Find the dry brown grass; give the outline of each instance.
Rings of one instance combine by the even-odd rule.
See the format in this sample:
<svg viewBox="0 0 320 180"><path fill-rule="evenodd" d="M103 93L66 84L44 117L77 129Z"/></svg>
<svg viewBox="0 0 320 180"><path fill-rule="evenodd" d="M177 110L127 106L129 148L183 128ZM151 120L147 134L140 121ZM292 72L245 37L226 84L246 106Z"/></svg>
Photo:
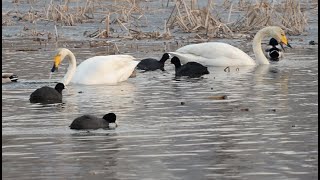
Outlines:
<svg viewBox="0 0 320 180"><path fill-rule="evenodd" d="M279 11L282 12L282 13L278 15L278 19L279 18L281 23L291 34L295 34L297 35L302 33L305 29L308 24L306 14L302 11L299 1L295 0L287 0L280 6Z"/></svg>
<svg viewBox="0 0 320 180"><path fill-rule="evenodd" d="M88 37L95 38L120 37L128 39L169 39L172 37L168 28L164 27L164 32L155 31L151 32L145 32L139 27L145 27L149 25L148 19L145 15L145 11L140 6L140 1L134 0L129 0L125 1L115 1L115 3L106 7L105 12L107 14L101 22L105 22L106 28L104 29L99 29L92 33L85 35ZM122 34L115 32L113 27L115 26L121 29Z"/></svg>
<svg viewBox="0 0 320 180"><path fill-rule="evenodd" d="M52 0L42 9L37 11L32 8L27 12L23 13L16 11L14 16L11 12L3 13L6 17L2 19L2 25L9 26L21 21L28 21L35 24L39 21L55 22L54 24L66 26L75 26L81 23L105 23L105 29L100 28L93 32L85 32L84 35L88 37L95 38L120 37L141 39L144 38L167 38L171 36L167 29L163 33L157 32L145 32L139 27L145 27L149 25L145 13L144 9L140 7L141 0L126 0L118 1L116 0L108 2L101 0L70 0L58 1ZM26 2L21 0L12 0L18 6L25 3L36 3L36 0L27 0ZM38 33L29 33L29 35L34 35ZM18 17L12 21L12 17ZM97 19L102 17L102 19Z"/></svg>
<svg viewBox="0 0 320 180"><path fill-rule="evenodd" d="M305 8L301 8L301 2L297 0L284 0L277 3L273 0L273 4L266 0L255 0L257 1L240 0L236 2L229 0L224 0L221 5L213 5L212 0L208 0L208 3L206 7L202 9L197 8L193 0L188 1L186 0L175 0L176 3L170 16L168 22L168 27L172 28L177 27L184 32L190 32L203 33L210 37L225 37L232 36L236 33L247 33L254 32L266 26L276 25L286 29L291 34L297 35L303 33L307 25L307 18L304 12ZM242 14L237 20L230 22L230 17L234 10L238 12L242 12ZM220 14L216 12L220 12L225 13L222 19Z"/></svg>
<svg viewBox="0 0 320 180"><path fill-rule="evenodd" d="M245 15L241 19L236 22L232 24L232 31L247 32L260 29L266 26L276 25L281 27L291 34L297 35L303 33L307 25L307 18L300 5L300 1L296 0L285 0L279 3L270 3L265 1L261 1L257 3L253 4L245 3L243 1L240 8L245 9Z"/></svg>
<svg viewBox="0 0 320 180"><path fill-rule="evenodd" d="M2 13L2 26L11 26L15 24L15 23L10 16L7 15L7 13Z"/></svg>
<svg viewBox="0 0 320 180"><path fill-rule="evenodd" d="M57 4L52 1L54 0L51 0L51 1L45 11L45 17L49 20L53 21L57 23L60 23L67 26L73 26L77 24L78 23L83 23L87 20L93 19L94 17L93 12L94 14L94 9L95 7L93 2L89 0L86 0L85 5L83 6L79 6L81 5L71 8L69 5L69 1L64 1L66 2L62 5Z"/></svg>
<svg viewBox="0 0 320 180"><path fill-rule="evenodd" d="M207 35L211 34L210 35L215 37L219 35L232 35L232 32L226 24L222 22L211 13L213 8L213 4L211 0L208 0L208 3L206 7L201 9L197 8L194 1L191 1L191 6L183 0L177 0L172 12L168 20L168 28L172 28L175 26L179 27L183 32L202 32Z"/></svg>
<svg viewBox="0 0 320 180"><path fill-rule="evenodd" d="M147 32L143 30L146 27L150 26L146 13L146 9L142 5L146 1L138 0L114 0L110 1L100 0L70 0L58 1L52 0L41 9L32 7L37 3L43 1L37 0L12 0L16 5L28 3L32 6L29 11L23 13L16 11L2 12L2 26L8 26L16 24L22 21L34 24L34 29L26 31L28 35L39 36L44 33L37 30L36 25L39 21L44 22L52 22L56 25L71 26L75 26L81 23L103 23L104 27L91 32L85 32L84 35L93 38L110 38L114 37L118 38L137 39L170 39L173 37L170 30L175 28L183 32L194 33L197 38L201 39L204 37L233 37L240 33L244 33L248 34L253 33L265 26L276 25L280 26L291 34L299 35L305 31L307 24L307 18L305 11L312 9L317 10L318 0L284 0L280 1L262 0L240 0L236 1L232 0L224 0L220 4L213 0L208 0L207 5L203 8L199 8L198 0L167 0L167 6L169 2L174 2L174 7L166 7L173 9L164 25L162 32L158 31ZM231 20L235 13L239 17L235 20Z"/></svg>

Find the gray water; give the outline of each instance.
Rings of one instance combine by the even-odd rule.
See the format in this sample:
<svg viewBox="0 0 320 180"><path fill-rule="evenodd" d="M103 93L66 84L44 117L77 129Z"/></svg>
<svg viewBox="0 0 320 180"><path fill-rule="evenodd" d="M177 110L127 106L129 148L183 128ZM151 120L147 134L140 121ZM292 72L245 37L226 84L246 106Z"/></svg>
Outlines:
<svg viewBox="0 0 320 180"><path fill-rule="evenodd" d="M52 75L53 79L49 80L49 71L52 65L53 52L44 50L34 51L16 51L7 46L2 51L3 70L12 71L19 75L19 83L2 84L2 179L181 179L187 180L202 179L236 179L269 180L298 179L309 180L318 178L318 49L299 48L287 52L282 60L267 66L231 68L227 73L221 68L209 67L210 74L201 79L174 79L174 67L168 62L165 66L166 72L159 71L142 73L138 72L137 77L113 86L103 85L88 86L68 84L68 89L63 91L63 103L50 105L33 104L29 103L29 96L35 89L45 85L53 86L65 73L66 61L58 73ZM83 114L93 114L101 117L108 112L116 113L119 126L110 130L78 131L69 129L72 120ZM72 49L79 62L94 55L90 49ZM215 99L211 96L222 96L227 95L228 99ZM159 55L149 54L148 57Z"/></svg>

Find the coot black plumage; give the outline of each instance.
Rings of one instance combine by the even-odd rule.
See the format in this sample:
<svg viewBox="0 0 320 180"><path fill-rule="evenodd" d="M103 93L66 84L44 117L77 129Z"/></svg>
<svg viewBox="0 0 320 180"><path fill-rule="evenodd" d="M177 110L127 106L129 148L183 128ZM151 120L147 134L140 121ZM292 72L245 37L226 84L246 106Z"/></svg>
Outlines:
<svg viewBox="0 0 320 180"><path fill-rule="evenodd" d="M66 88L65 87L63 83L57 83L55 87L56 88L53 88L46 86L40 88L35 90L30 96L30 99L29 99L31 103L46 103L44 104L51 103L61 103L62 101L62 90Z"/></svg>
<svg viewBox="0 0 320 180"><path fill-rule="evenodd" d="M85 129L94 129L105 128L109 128L109 124L111 123L115 123L116 119L116 115L113 113L108 113L103 116L103 118L99 118L93 115L84 115L79 117L75 119L74 120L69 127L71 128L69 129L74 129L78 130Z"/></svg>
<svg viewBox="0 0 320 180"><path fill-rule="evenodd" d="M141 60L137 66L137 69L148 71L153 71L159 69L163 71L165 71L164 66L165 63L167 59L171 58L170 57L168 53L164 53L162 57L159 62L157 59L149 58Z"/></svg>
<svg viewBox="0 0 320 180"><path fill-rule="evenodd" d="M269 46L271 46L270 48L266 49L267 55L268 58L272 61L279 61L279 58L283 56L283 52L277 47L279 44L277 40L273 38L271 38L269 42Z"/></svg>
<svg viewBox="0 0 320 180"><path fill-rule="evenodd" d="M183 65L182 66L178 57L174 56L171 60L171 63L175 65L175 75L178 76L187 76L191 78L201 77L202 75L209 74L209 71L208 71L206 66L201 65L200 63L194 62L189 62Z"/></svg>

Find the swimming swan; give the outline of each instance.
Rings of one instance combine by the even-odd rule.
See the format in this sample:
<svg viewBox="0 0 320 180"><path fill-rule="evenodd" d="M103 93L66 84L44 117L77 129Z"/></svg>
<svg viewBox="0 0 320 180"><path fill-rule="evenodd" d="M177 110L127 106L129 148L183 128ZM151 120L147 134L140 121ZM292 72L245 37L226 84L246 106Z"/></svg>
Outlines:
<svg viewBox="0 0 320 180"><path fill-rule="evenodd" d="M74 120L69 127L71 128L69 129L74 129L78 130L83 129L94 129L105 128L109 128L109 124L111 123L115 123L117 127L116 120L116 115L113 113L108 113L103 116L103 118L99 118L93 115L84 115L79 117L75 119Z"/></svg>
<svg viewBox="0 0 320 180"><path fill-rule="evenodd" d="M2 83L15 82L17 82L18 78L18 76L12 73L2 73Z"/></svg>
<svg viewBox="0 0 320 180"><path fill-rule="evenodd" d="M248 55L244 52L238 48L225 43L219 42L211 42L195 44L187 45L178 49L174 52L167 52L173 56L177 56L181 60L182 64L192 61L198 62L204 65L211 66L242 66L262 64L269 64L268 60L265 56L263 50L262 52L261 43L262 39L266 36L270 36L274 38L279 42L291 47L289 44L284 32L280 27L274 26L270 26L262 29L258 31L253 40L253 51L255 55L255 61Z"/></svg>
<svg viewBox="0 0 320 180"><path fill-rule="evenodd" d="M76 59L73 53L69 50L65 48L59 48L57 53L54 57L54 64L51 70L53 72L58 69L59 66L66 56L70 57L69 58L69 66L67 72L62 80L63 85L67 85L71 82L77 84L84 84L88 85L97 84L115 84L119 82L127 80L133 72L136 66L139 62L134 60L135 58L129 55L119 55L99 56L95 56L88 59L79 64L77 68L76 63Z"/></svg>

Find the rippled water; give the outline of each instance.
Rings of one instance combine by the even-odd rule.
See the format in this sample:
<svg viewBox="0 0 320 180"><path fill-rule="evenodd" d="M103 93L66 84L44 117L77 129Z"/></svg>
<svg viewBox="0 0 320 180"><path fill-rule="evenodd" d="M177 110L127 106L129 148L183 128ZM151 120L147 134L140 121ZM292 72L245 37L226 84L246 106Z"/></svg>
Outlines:
<svg viewBox="0 0 320 180"><path fill-rule="evenodd" d="M252 180L277 179L301 179L306 180L317 179L318 161L318 49L296 49L285 54L285 59L269 66L261 66L248 68L240 67L238 71L233 67L228 73L221 68L209 68L210 74L201 79L174 79L174 68L170 63L166 64L167 72L154 72L138 73L137 77L113 86L101 85L94 86L70 85L63 93L63 104L43 105L29 103L29 96L36 88L46 85L53 86L63 76L66 64L57 74L53 74L52 80L48 80L53 52L41 50L32 52L15 51L7 47L2 50L3 69L17 73L20 78L18 83L6 84L2 85L2 179L9 179L169 179L248 179ZM119 127L111 130L81 131L70 130L68 127L74 118L87 113L102 116L111 111L117 114ZM90 49L72 49L80 61L93 55ZM213 99L212 96L221 96L227 95L228 99Z"/></svg>

